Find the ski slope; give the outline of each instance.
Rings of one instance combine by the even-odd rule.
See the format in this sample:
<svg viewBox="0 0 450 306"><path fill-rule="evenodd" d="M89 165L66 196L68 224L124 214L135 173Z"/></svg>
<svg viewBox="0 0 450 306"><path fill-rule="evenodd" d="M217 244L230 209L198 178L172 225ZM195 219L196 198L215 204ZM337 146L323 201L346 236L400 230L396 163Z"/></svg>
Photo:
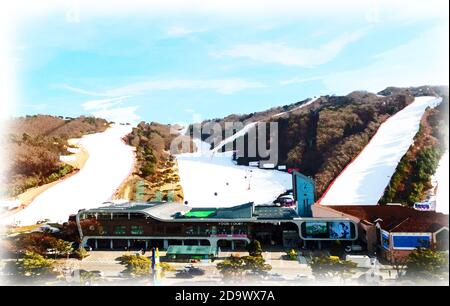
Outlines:
<svg viewBox="0 0 450 306"><path fill-rule="evenodd" d="M447 214L449 213L449 156L449 152L447 151L443 155L440 161L434 177L436 181L436 212L439 212Z"/></svg>
<svg viewBox="0 0 450 306"><path fill-rule="evenodd" d="M319 99L321 97L315 97L309 101L295 108L288 111L276 114L271 117L278 117L288 113L290 113L302 108L306 107L306 106L310 105Z"/></svg>
<svg viewBox="0 0 450 306"><path fill-rule="evenodd" d="M125 144L121 138L132 131L132 126L115 125L103 132L84 136L78 142L88 151L89 157L84 166L79 172L48 189L36 197L30 205L15 214L1 220L2 224L30 225L44 219L49 219L54 222L64 222L68 220L69 215L77 213L79 209L97 207L110 198L119 186L131 172L134 164L134 148Z"/></svg>
<svg viewBox="0 0 450 306"><path fill-rule="evenodd" d="M292 188L292 177L287 173L275 170L266 170L253 167L235 165L232 160L232 152L219 153L214 150L209 150L210 146L208 143L195 139L194 141L198 149L196 153L186 153L177 155L177 160L181 185L183 189L184 199L187 205L194 207L228 207L250 202L257 204L263 204L272 203L280 193ZM225 144L237 138L232 136L221 143Z"/></svg>
<svg viewBox="0 0 450 306"><path fill-rule="evenodd" d="M240 130L233 135L225 139L218 144L213 150L213 152L217 152L224 146L229 143L231 143L238 138L245 135L251 128L256 127L257 123L258 122L253 122L246 125Z"/></svg>
<svg viewBox="0 0 450 306"><path fill-rule="evenodd" d="M420 121L424 112L427 107L436 107L442 100L442 98L430 97L417 97L412 103L385 121L380 127L375 135L369 143L357 157L336 179L318 202L323 205L377 205L377 204L396 169L397 165L412 143L414 137L419 129Z"/></svg>

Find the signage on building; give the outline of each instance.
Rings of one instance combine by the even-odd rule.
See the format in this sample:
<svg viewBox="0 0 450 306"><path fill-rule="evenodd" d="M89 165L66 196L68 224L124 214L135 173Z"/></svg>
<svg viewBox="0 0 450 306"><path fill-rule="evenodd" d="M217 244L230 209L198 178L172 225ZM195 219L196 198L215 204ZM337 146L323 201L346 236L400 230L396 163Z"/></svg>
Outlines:
<svg viewBox="0 0 450 306"><path fill-rule="evenodd" d="M232 225L243 225L243 223L241 222L220 222L217 224L223 226Z"/></svg>
<svg viewBox="0 0 450 306"><path fill-rule="evenodd" d="M315 186L314 182L311 178L307 177L298 172L292 172L293 182L293 187L294 199L297 204L297 213L302 217L311 217L312 215L311 205L313 205L315 201Z"/></svg>
<svg viewBox="0 0 450 306"><path fill-rule="evenodd" d="M345 220L334 220L332 221L323 220L319 221L306 221L301 224L301 228L300 233L301 238L305 240L355 240L357 237L356 226L353 221Z"/></svg>
<svg viewBox="0 0 450 306"><path fill-rule="evenodd" d="M384 249L389 250L390 246L389 235L389 233L385 231L381 231L381 240L382 246Z"/></svg>
<svg viewBox="0 0 450 306"><path fill-rule="evenodd" d="M234 238L247 238L247 234L211 234L210 237L217 237Z"/></svg>
<svg viewBox="0 0 450 306"><path fill-rule="evenodd" d="M425 247L425 248L430 246L430 242L431 240L429 235L427 234L417 233L418 234L411 233L407 233L403 234L399 233L400 234L392 234L392 238L393 246L394 249L403 250L412 250L421 247Z"/></svg>

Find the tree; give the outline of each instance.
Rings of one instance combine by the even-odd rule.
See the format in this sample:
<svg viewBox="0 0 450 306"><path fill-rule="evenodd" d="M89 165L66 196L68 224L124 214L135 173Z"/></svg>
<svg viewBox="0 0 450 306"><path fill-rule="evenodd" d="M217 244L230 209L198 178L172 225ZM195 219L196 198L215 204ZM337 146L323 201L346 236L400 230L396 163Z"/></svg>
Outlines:
<svg viewBox="0 0 450 306"><path fill-rule="evenodd" d="M60 232L60 237L65 240L67 241L80 242L80 240L78 228L77 223L74 221L70 221L64 223ZM83 222L84 220L80 221Z"/></svg>
<svg viewBox="0 0 450 306"><path fill-rule="evenodd" d="M313 274L323 278L330 277L340 276L341 279L345 277L350 274L352 269L353 269L357 266L354 262L344 260L340 260L339 257L333 256L328 256L322 255L320 256L314 257L310 264Z"/></svg>
<svg viewBox="0 0 450 306"><path fill-rule="evenodd" d="M268 264L266 264L264 258L261 256L245 256L243 257L231 256L222 262L217 264L217 268L225 279L239 279L251 272L255 274L261 274L267 271L270 271L272 267Z"/></svg>
<svg viewBox="0 0 450 306"><path fill-rule="evenodd" d="M98 273L94 271L80 270L79 273L80 281L84 284L89 285L97 281L101 278L99 274Z"/></svg>
<svg viewBox="0 0 450 306"><path fill-rule="evenodd" d="M244 263L242 259L243 258L237 257L232 255L232 256L217 264L217 268L223 276L225 278L241 278L244 272Z"/></svg>
<svg viewBox="0 0 450 306"><path fill-rule="evenodd" d="M164 276L166 272L170 272L175 271L175 268L171 265L169 263L163 262L159 262L161 263L157 264L157 267L161 269L161 275Z"/></svg>
<svg viewBox="0 0 450 306"><path fill-rule="evenodd" d="M264 257L260 256L245 256L243 257L242 258L243 262L245 271L249 271L253 273L257 273L257 274L266 272L271 270L272 269L271 265L265 263Z"/></svg>
<svg viewBox="0 0 450 306"><path fill-rule="evenodd" d="M78 248L74 253L76 257L77 258L81 260L88 256L89 256L89 254L87 250L85 248L81 247L82 248Z"/></svg>
<svg viewBox="0 0 450 306"><path fill-rule="evenodd" d="M411 252L408 256L406 260L406 277L428 280L434 280L443 278L448 272L448 267L449 259L447 254L433 250L434 249L420 247Z"/></svg>
<svg viewBox="0 0 450 306"><path fill-rule="evenodd" d="M257 240L253 240L248 244L247 249L248 253L249 251L249 255L255 257L262 256L262 250L260 242Z"/></svg>
<svg viewBox="0 0 450 306"><path fill-rule="evenodd" d="M58 239L47 233L36 232L34 233L29 233L20 235L14 242L18 252L22 252L27 251L35 253L42 255L46 255L48 249L53 249L57 243L57 240Z"/></svg>
<svg viewBox="0 0 450 306"><path fill-rule="evenodd" d="M74 251L71 242L65 241L61 239L57 239L54 246L55 252L56 250L55 254L65 256L68 258L72 253Z"/></svg>
<svg viewBox="0 0 450 306"><path fill-rule="evenodd" d="M291 260L297 260L298 254L298 252L294 249L292 249L288 251L287 254L288 258Z"/></svg>
<svg viewBox="0 0 450 306"><path fill-rule="evenodd" d="M137 277L139 277L148 276L152 274L151 265L151 260L148 258L144 256L140 255L125 255L121 257L121 263L126 265L126 269L125 271L132 276Z"/></svg>
<svg viewBox="0 0 450 306"><path fill-rule="evenodd" d="M47 259L38 253L27 251L19 265L24 275L33 277L43 275L49 272L53 265L53 260Z"/></svg>

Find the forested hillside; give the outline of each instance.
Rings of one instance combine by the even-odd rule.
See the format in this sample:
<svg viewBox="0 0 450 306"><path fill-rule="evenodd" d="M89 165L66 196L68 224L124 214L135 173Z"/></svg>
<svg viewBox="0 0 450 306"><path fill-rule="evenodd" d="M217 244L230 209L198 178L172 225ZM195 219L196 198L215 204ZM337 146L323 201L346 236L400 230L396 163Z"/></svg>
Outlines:
<svg viewBox="0 0 450 306"><path fill-rule="evenodd" d="M400 203L411 206L416 202L423 201L432 187L431 178L437 168L439 161L446 150L448 150L448 134L449 128L448 109L449 103L448 88L437 88L431 93L441 96L443 99L442 103L434 109L428 109L422 117L420 128L415 137L414 142L400 161L380 203ZM425 94L430 94L429 90Z"/></svg>
<svg viewBox="0 0 450 306"><path fill-rule="evenodd" d="M278 123L278 164L299 168L301 172L315 179L318 196L322 194L327 187L346 166L349 162L353 160L370 140L381 124L391 116L413 102L415 96L430 95L440 96L445 91L445 87L424 87L413 88L398 88L390 87L377 94L366 92L356 91L344 96L323 96L313 100L309 99L290 105L271 109L267 111L245 115L231 115L221 119L210 120L202 123L220 123L223 127L225 122L237 120L246 124L257 121ZM260 159L259 157L249 158L247 154L247 146L244 152L240 152L237 159L239 164L246 164L250 161ZM245 136L245 144L255 145L254 141L250 140ZM265 139L268 147L270 139ZM203 140L209 135L202 135Z"/></svg>
<svg viewBox="0 0 450 306"><path fill-rule="evenodd" d="M172 141L179 135L171 132L171 126L152 122L150 123L140 122L124 140L130 145L136 147L136 166L134 172L121 187L117 197L140 201L157 200L157 201L166 200L181 201L183 198L182 190L179 181L179 177L177 173L176 161L171 154L170 149ZM191 151L195 147L191 142ZM180 153L184 152L180 149Z"/></svg>
<svg viewBox="0 0 450 306"><path fill-rule="evenodd" d="M9 133L7 136L7 149L9 156L6 161L7 165L8 175L7 191L9 196L15 196L30 188L53 182L73 171L73 167L60 161L60 155L71 154L66 150L69 146L67 140L71 138L77 138L90 133L103 132L108 126L107 120L90 117L69 118L57 117L46 115L36 115L12 119L9 123Z"/></svg>

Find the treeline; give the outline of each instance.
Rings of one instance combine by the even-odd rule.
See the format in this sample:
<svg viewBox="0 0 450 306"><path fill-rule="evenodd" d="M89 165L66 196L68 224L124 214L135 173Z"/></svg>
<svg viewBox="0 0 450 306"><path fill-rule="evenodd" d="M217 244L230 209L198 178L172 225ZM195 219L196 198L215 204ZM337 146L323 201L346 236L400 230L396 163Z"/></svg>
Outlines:
<svg viewBox="0 0 450 306"><path fill-rule="evenodd" d="M257 121L278 123L278 163L299 169L304 174L314 178L318 196L322 194L328 186L341 172L361 151L367 144L384 121L413 102L414 98L420 96L437 96L444 97L444 101L435 111L429 111L428 122L433 128L429 131L435 140L440 139L448 139L448 86L422 86L405 88L389 87L377 94L361 91L353 92L345 96L323 96L304 107L299 107L311 100L301 101L291 105L273 108L269 110L245 115L231 115L224 118L205 121L218 123L222 125L228 121L240 121L246 124ZM402 161L399 166L400 170L403 166L407 171L394 177L400 176L404 182L406 177L416 177L408 183L398 183L398 190L403 190L401 186L405 184L410 187L405 187L404 194L411 196L410 200L401 200L400 202L411 203L412 199L421 198L430 184L425 183L434 172L436 161L442 152L444 144L441 140L436 148L427 146L428 150L415 153L413 159L409 158ZM249 161L264 160L261 156L247 157L248 145L255 145L255 140L250 139L245 135L245 145L244 152L238 152L237 164L247 165ZM266 148L270 146L270 138L266 138ZM388 199L399 199L397 194ZM202 135L203 140L209 135ZM396 194L401 192L392 191Z"/></svg>
<svg viewBox="0 0 450 306"><path fill-rule="evenodd" d="M323 97L322 106L301 114L279 119L279 136L279 150L280 162L290 167L297 167L303 173L314 178L318 196L322 194L328 186L339 174L360 152L370 140L382 123L389 117L402 109L413 101L413 96L403 94L385 97L381 97L370 93L356 92L343 97L337 97L329 96Z"/></svg>
<svg viewBox="0 0 450 306"><path fill-rule="evenodd" d="M128 195L130 200L147 201L158 201L167 200L176 201L182 199L182 192L178 174L175 170L176 163L170 151L172 142L179 135L175 133L171 133L171 126L153 122L149 123L141 122L124 139L130 145L136 147L136 170L126 183L134 192ZM174 188L161 188L168 184L174 185ZM192 142L190 146L190 151L194 150ZM181 145L178 152L182 152ZM188 136L184 136L189 142Z"/></svg>
<svg viewBox="0 0 450 306"><path fill-rule="evenodd" d="M9 123L9 133L6 144L9 156L6 161L8 174L7 192L9 196L15 196L25 191L30 188L35 187L55 181L73 171L73 167L60 161L60 155L71 154L66 150L69 146L67 140L71 138L78 138L86 134L104 131L108 126L107 120L90 117L69 118L71 119L44 115L36 115L12 119Z"/></svg>
<svg viewBox="0 0 450 306"><path fill-rule="evenodd" d="M300 169L303 174L314 178L318 196L322 194L330 183L334 180L345 167L350 162L356 157L376 132L378 128L385 120L411 103L415 97L407 93L397 93L387 96L382 96L371 93L358 91L345 96L322 96L313 103L301 108L286 108L294 111L285 115L265 117L265 122L278 122L278 164ZM244 152L238 152L238 164L246 164L250 161L264 159L259 156L252 158L247 156L248 148L246 147ZM255 140L248 139L246 134L245 139L246 145L255 145ZM266 140L266 148L271 145L269 136Z"/></svg>
<svg viewBox="0 0 450 306"><path fill-rule="evenodd" d="M448 96L441 92L443 96L443 102L437 107L433 109L427 109L422 118L419 130L414 138L414 142L403 157L397 167L395 172L390 181L380 202L382 204L395 202L410 206L417 202L425 200L427 194L432 188L431 178L436 170L443 153L448 147L448 143L444 143L448 138L448 107L449 101Z"/></svg>

